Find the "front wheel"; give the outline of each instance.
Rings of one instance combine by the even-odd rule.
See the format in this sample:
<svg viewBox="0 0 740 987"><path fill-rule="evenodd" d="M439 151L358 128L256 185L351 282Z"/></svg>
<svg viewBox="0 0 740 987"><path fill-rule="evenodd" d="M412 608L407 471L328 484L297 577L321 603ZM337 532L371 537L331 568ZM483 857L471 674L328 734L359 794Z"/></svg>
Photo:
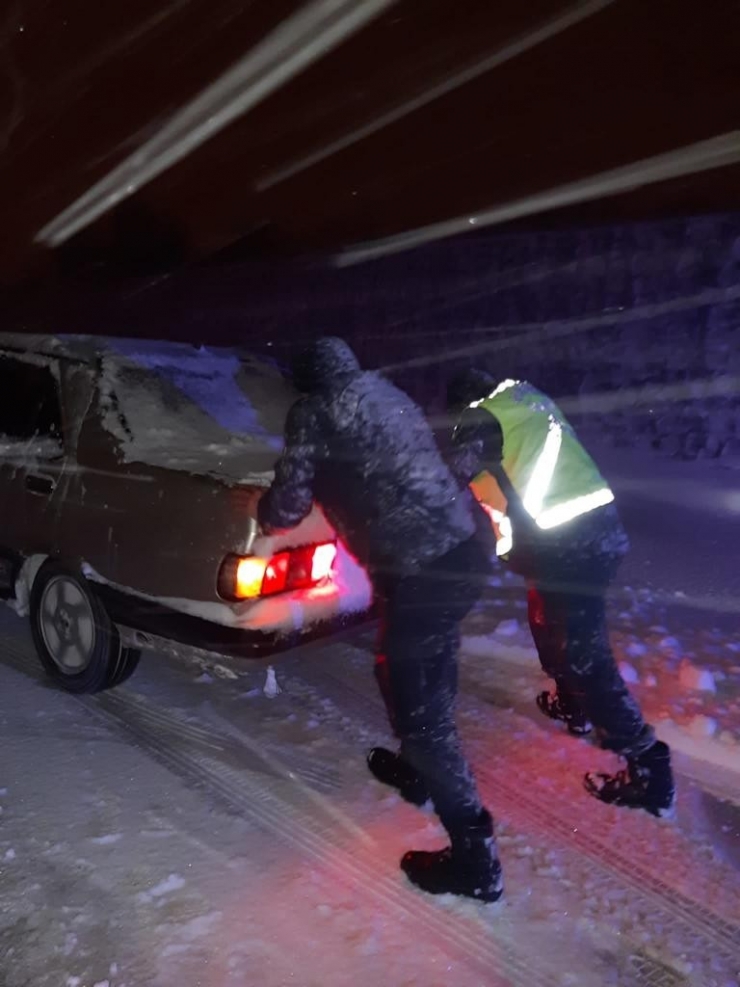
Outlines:
<svg viewBox="0 0 740 987"><path fill-rule="evenodd" d="M138 664L140 652L122 647L119 635L101 602L90 588L82 575L57 562L48 562L40 570L34 582L31 594L31 623L34 642L41 662L48 675L64 690L77 694L98 692L118 685L130 676Z"/></svg>

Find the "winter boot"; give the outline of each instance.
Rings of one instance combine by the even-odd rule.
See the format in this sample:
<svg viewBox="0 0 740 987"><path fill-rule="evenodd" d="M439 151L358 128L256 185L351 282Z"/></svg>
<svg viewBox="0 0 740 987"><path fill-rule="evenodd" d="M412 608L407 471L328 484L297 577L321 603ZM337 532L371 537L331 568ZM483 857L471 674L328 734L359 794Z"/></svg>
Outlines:
<svg viewBox="0 0 740 987"><path fill-rule="evenodd" d="M585 776L584 783L588 792L605 803L636 808L642 808L659 818L671 818L674 812L676 795L670 759L670 751L667 745L661 741L656 741L650 748L635 758L627 758L626 768L612 775L601 773L590 773Z"/></svg>
<svg viewBox="0 0 740 987"><path fill-rule="evenodd" d="M375 747L370 750L367 756L367 764L372 775L381 783L397 789L402 797L408 802L419 807L426 803L430 796L425 782L410 765L400 755L382 747Z"/></svg>
<svg viewBox="0 0 740 987"><path fill-rule="evenodd" d="M452 835L451 846L437 851L408 851L401 860L401 868L413 884L430 894L452 894L464 896L488 903L497 901L503 894L502 868L496 852L491 815L483 809L478 822Z"/></svg>
<svg viewBox="0 0 740 987"><path fill-rule="evenodd" d="M543 691L537 696L536 703L541 712L551 719L563 722L567 725L568 731L575 736L584 736L591 732L592 725L585 715L574 703L554 692Z"/></svg>

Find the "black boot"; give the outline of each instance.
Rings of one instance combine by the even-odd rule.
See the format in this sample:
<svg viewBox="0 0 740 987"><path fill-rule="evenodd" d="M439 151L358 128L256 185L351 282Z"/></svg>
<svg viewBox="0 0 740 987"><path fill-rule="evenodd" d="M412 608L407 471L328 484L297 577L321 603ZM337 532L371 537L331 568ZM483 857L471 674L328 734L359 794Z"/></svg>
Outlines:
<svg viewBox="0 0 740 987"><path fill-rule="evenodd" d="M552 693L544 691L538 695L536 700L538 708L548 717L565 723L570 733L575 736L583 736L591 732L592 728L591 723L577 705L557 692Z"/></svg>
<svg viewBox="0 0 740 987"><path fill-rule="evenodd" d="M496 853L492 821L489 813L483 809L478 822L451 834L451 846L438 851L408 851L401 860L401 868L413 884L430 894L452 894L464 896L488 903L497 901L503 894L502 868Z"/></svg>
<svg viewBox="0 0 740 987"><path fill-rule="evenodd" d="M422 806L427 802L430 796L425 782L411 766L400 755L382 747L376 747L371 749L367 756L367 763L370 771L377 780L384 784L397 789L402 797L408 802L417 806Z"/></svg>
<svg viewBox="0 0 740 987"><path fill-rule="evenodd" d="M671 818L674 812L676 796L669 749L665 743L657 741L647 750L636 758L627 758L626 768L612 775L601 773L588 773L583 781L588 792L605 803L643 809L660 818Z"/></svg>

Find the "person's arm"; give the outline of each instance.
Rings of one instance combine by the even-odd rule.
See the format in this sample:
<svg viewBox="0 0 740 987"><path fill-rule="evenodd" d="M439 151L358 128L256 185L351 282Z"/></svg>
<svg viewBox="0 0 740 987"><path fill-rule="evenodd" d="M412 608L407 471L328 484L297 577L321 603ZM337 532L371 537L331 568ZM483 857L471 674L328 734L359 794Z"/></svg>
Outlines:
<svg viewBox="0 0 740 987"><path fill-rule="evenodd" d="M295 403L288 413L285 429L285 443L283 452L276 466L273 484L258 503L258 522L264 533L269 534L275 531L294 528L311 512L314 496L314 485L320 442L320 437L315 412L309 400L304 398Z"/></svg>
<svg viewBox="0 0 740 987"><path fill-rule="evenodd" d="M481 407L465 409L452 436L452 446L451 467L457 479L466 486L485 469L493 473L496 466L500 465L503 453L503 432L497 419L488 411Z"/></svg>

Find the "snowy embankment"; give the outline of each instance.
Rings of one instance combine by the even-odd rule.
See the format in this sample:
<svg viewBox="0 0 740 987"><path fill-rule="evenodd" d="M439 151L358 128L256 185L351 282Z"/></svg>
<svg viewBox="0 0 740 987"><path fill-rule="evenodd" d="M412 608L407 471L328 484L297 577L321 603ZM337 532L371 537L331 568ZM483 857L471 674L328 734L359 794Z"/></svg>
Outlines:
<svg viewBox="0 0 740 987"><path fill-rule="evenodd" d="M612 641L622 676L640 702L647 718L654 724L659 735L679 752L740 773L740 641L720 630L708 629L700 624L672 635L668 626L650 622L655 607L646 603L645 594L624 588L617 594L620 611L611 618ZM464 666L473 679L485 682L488 677L495 679L497 689L516 703L530 704L541 685L541 670L526 620L523 589L516 578L506 572L495 580L485 601L467 623L462 648Z"/></svg>

